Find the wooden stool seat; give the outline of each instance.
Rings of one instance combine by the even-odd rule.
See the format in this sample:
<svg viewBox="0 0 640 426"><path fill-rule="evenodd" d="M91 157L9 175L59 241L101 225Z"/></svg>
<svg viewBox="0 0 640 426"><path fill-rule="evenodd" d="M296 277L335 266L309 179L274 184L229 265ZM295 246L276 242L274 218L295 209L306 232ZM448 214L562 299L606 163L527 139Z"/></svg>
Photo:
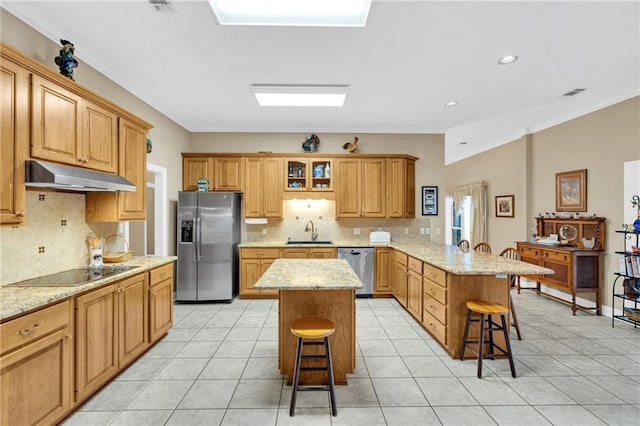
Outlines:
<svg viewBox="0 0 640 426"><path fill-rule="evenodd" d="M509 337L509 329L506 318L509 312L509 308L499 304L477 299L473 299L466 302L467 310L467 317L465 325L462 343L460 359L463 361L467 343L478 343L478 347L476 353L478 358L477 377L482 378L482 363L484 358L489 358L494 359L494 352L496 349L508 356L512 377L516 377L515 367ZM506 347L502 348L494 342L493 331L500 331L503 333ZM478 340L469 340L469 333L470 325L476 321L478 324ZM485 333L488 334L488 353L484 354L485 338ZM499 315L501 324L499 324L493 320L493 315ZM474 313L479 315L479 319L472 318Z"/></svg>
<svg viewBox="0 0 640 426"><path fill-rule="evenodd" d="M332 321L322 318L304 318L296 321L292 324L291 329L292 334L303 339L320 339L329 336L335 332L335 325Z"/></svg>
<svg viewBox="0 0 640 426"><path fill-rule="evenodd" d="M335 394L335 386L333 374L333 366L329 338L335 331L335 325L332 321L322 318L303 318L295 321L292 325L290 330L293 335L297 337L297 348L290 406L290 416L294 416L298 391L328 391L330 395L330 403L333 416L337 416L337 410ZM327 385L315 386L299 386L300 370L327 370ZM303 349L305 345L323 345L325 353L321 355L303 355ZM313 366L309 367L301 367L302 359L317 359L323 357L326 361L326 366L322 367ZM315 341L305 342L305 339ZM322 339L322 343L316 340Z"/></svg>

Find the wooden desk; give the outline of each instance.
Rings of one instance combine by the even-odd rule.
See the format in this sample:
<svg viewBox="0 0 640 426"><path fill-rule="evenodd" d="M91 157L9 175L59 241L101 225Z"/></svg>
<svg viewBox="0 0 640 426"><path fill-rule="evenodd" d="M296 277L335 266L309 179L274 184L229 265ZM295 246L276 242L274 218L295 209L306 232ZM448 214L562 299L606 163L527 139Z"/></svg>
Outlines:
<svg viewBox="0 0 640 426"><path fill-rule="evenodd" d="M321 317L334 321L337 331L330 337L333 361L335 384L347 384L347 374L355 371L356 338L355 329L355 291L363 286L360 280L346 261L342 259L277 259L255 284L255 288L264 289L279 290L279 303L278 350L279 366L281 373L287 375L287 383L291 384L294 370L296 347L296 339L290 331L293 322L303 317ZM326 372L318 371L302 371L300 375L300 383L313 384L326 382ZM317 349L321 354L322 348L310 347L308 354ZM318 360L318 366L325 360Z"/></svg>

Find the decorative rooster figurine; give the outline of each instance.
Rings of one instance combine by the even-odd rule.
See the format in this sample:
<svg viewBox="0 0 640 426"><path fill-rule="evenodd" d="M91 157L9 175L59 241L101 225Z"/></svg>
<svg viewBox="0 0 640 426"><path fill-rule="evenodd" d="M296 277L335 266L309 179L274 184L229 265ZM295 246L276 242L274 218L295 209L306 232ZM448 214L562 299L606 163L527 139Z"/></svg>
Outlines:
<svg viewBox="0 0 640 426"><path fill-rule="evenodd" d="M358 146L358 137L354 137L354 138L353 142L349 142L344 144L342 147L343 149L347 150L351 153L353 153L357 150Z"/></svg>

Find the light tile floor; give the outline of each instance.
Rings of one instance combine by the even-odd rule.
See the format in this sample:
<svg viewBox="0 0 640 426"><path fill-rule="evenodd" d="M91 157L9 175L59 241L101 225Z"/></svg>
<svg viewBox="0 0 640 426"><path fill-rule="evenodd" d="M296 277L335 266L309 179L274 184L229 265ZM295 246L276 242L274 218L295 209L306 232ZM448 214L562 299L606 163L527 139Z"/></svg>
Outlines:
<svg viewBox="0 0 640 426"><path fill-rule="evenodd" d="M290 390L277 368L277 300L236 300L230 304L175 304L175 325L166 337L71 416L65 425L364 425L569 425L640 425L640 329L618 321L612 329L611 319L580 312L573 317L569 308L528 291L513 295L524 340L512 340L518 378L511 378L507 360L485 361L483 380L476 377L476 361L452 360L420 325L393 299L357 299L357 368L348 385L337 388L338 417L331 417L326 392L307 392L299 394L296 416L291 419L288 414Z"/></svg>

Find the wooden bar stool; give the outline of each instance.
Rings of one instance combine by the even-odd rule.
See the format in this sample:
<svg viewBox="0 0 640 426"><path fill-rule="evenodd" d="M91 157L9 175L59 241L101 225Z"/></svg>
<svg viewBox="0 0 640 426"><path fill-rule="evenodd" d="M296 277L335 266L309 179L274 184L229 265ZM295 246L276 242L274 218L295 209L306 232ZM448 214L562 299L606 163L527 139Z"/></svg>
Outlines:
<svg viewBox="0 0 640 426"><path fill-rule="evenodd" d="M335 395L335 389L332 359L329 340L329 336L335 332L335 325L332 321L322 318L304 318L296 321L291 325L291 333L297 337L297 351L295 364L290 407L290 416L294 416L297 394L298 391L329 391L332 416L337 416L337 409ZM328 381L327 385L321 386L299 386L299 378L301 370L327 370ZM325 354L321 355L303 355L303 348L305 344L308 345L324 345ZM312 358L326 358L326 367L301 367L302 359L309 359ZM323 339L323 342L305 342L305 339Z"/></svg>
<svg viewBox="0 0 640 426"><path fill-rule="evenodd" d="M518 320L517 315L511 294L511 290L510 293L509 299L511 314L513 318L511 325L515 327L517 334L518 340L522 340L521 333ZM521 260L520 256L515 248L509 247L503 250L499 255L506 258L516 260ZM519 290L520 286L520 277L517 275L509 275L508 279L510 284L510 289L516 287L516 282Z"/></svg>
<svg viewBox="0 0 640 426"><path fill-rule="evenodd" d="M509 330L506 319L509 309L502 305L476 299L468 300L466 304L468 310L463 337L460 360L463 360L467 343L475 343L477 340L468 340L470 324L473 322L478 322L478 350L474 351L478 357L478 362L477 377L482 378L482 364L484 357L494 359L494 349L497 349L508 356L512 377L516 377L515 367L509 337ZM506 348L502 348L495 343L493 336L493 331L502 331L505 339ZM489 354L484 354L484 343L485 332L488 332L488 338ZM493 315L500 315L501 324L494 322ZM471 318L474 313L479 314L479 319Z"/></svg>

